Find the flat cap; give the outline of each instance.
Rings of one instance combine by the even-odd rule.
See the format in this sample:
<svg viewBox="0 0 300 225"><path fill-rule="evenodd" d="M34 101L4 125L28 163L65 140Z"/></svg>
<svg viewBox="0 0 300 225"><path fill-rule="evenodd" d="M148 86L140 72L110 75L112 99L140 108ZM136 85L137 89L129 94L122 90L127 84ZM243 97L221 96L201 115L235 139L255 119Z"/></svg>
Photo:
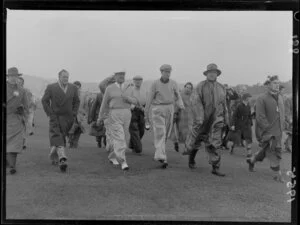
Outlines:
<svg viewBox="0 0 300 225"><path fill-rule="evenodd" d="M143 80L143 77L139 75L137 75L133 77L133 80Z"/></svg>
<svg viewBox="0 0 300 225"><path fill-rule="evenodd" d="M243 101L244 100L248 98L251 98L252 97L251 94L247 93L244 93L242 96Z"/></svg>
<svg viewBox="0 0 300 225"><path fill-rule="evenodd" d="M167 64L165 64L160 67L160 71L171 71L172 69L171 65Z"/></svg>
<svg viewBox="0 0 300 225"><path fill-rule="evenodd" d="M125 73L125 70L121 70L116 72L115 71L115 75L125 75L126 71Z"/></svg>

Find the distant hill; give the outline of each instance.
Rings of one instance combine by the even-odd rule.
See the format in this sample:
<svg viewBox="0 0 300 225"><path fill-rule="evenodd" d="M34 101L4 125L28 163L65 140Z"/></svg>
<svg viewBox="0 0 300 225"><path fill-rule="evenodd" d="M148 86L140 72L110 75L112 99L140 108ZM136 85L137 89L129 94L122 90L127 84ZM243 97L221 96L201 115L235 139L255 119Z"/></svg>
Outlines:
<svg viewBox="0 0 300 225"><path fill-rule="evenodd" d="M38 99L42 98L43 95L46 88L48 84L55 82L56 82L57 79L46 79L39 77L28 75L23 75L25 82L24 86L32 91L32 92ZM248 92L254 97L264 92L265 91L265 87L260 84L250 86L246 85L247 89L246 91ZM83 91L87 92L91 92L95 93L99 92L98 83L84 82L82 82L82 87ZM284 82L283 84L285 88L284 93L288 94L292 94L292 82L291 80L287 82ZM151 85L153 82L153 80L144 80L142 86L144 89L149 90ZM183 83L178 83L179 87L179 89L183 89L184 85ZM240 85L236 85L238 86L233 86L233 88L235 88ZM130 81L125 81L128 82Z"/></svg>

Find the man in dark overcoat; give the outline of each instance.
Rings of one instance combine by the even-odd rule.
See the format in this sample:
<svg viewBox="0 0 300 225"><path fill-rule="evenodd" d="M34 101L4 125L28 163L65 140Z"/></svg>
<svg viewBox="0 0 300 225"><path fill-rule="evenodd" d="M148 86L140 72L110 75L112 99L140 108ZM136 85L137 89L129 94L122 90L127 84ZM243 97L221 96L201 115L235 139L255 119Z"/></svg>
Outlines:
<svg viewBox="0 0 300 225"><path fill-rule="evenodd" d="M59 163L59 167L62 172L66 171L67 167L67 158L65 153L66 141L66 137L68 137L68 133L73 124L74 119L77 115L78 110L80 102L77 88L75 85L68 82L69 77L69 73L65 70L61 70L59 73L59 77L58 82L54 83L48 85L42 98L42 104L45 112L50 119L49 124L49 134L51 150L50 151L50 158L53 164Z"/></svg>
<svg viewBox="0 0 300 225"><path fill-rule="evenodd" d="M252 155L251 149L252 139L252 125L253 125L251 112L251 108L249 102L250 97L251 99L251 95L248 93L244 93L241 98L242 100L238 105L236 109L233 113L232 119L232 123L231 130L236 131L239 141L237 142L241 142L241 140L245 140L246 144L245 147L247 151L247 158L251 157ZM230 151L231 155L233 152L233 146Z"/></svg>
<svg viewBox="0 0 300 225"><path fill-rule="evenodd" d="M106 147L106 141L105 128L103 123L98 126L96 125L96 121L97 121L100 108L102 103L103 97L103 95L100 88L100 84L99 87L100 91L101 92L97 93L95 101L93 102L89 116L89 120L88 123L91 124L91 129L92 129L96 132L90 135L95 136L96 136L96 140L98 144L98 147L101 148L102 146L102 140L103 138L103 143Z"/></svg>
<svg viewBox="0 0 300 225"><path fill-rule="evenodd" d="M249 170L253 171L255 163L259 161L263 161L266 156L270 160L270 167L274 174L274 180L281 182L284 182L281 171L280 166L282 146L281 142L282 140L282 134L284 127L285 117L285 113L283 99L281 94L279 94L279 79L277 75L273 76L269 76L267 81L264 83L267 87L267 92L259 96L256 101L256 117L255 130L257 138L260 144L261 149L250 158L246 160L249 165Z"/></svg>

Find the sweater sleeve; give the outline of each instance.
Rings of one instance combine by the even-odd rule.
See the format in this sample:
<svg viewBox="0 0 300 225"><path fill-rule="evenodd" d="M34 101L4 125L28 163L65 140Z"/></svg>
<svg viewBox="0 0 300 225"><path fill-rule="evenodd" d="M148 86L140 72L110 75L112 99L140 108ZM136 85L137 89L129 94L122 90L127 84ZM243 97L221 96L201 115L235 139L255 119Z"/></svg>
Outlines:
<svg viewBox="0 0 300 225"><path fill-rule="evenodd" d="M176 97L175 102L177 99L178 105L179 106L184 107L183 101L177 84L174 80L174 82L173 84L175 99Z"/></svg>
<svg viewBox="0 0 300 225"><path fill-rule="evenodd" d="M53 113L53 111L51 107L51 89L50 85L48 85L43 96L41 101L42 101L43 108L45 112L48 117Z"/></svg>
<svg viewBox="0 0 300 225"><path fill-rule="evenodd" d="M108 111L109 109L109 95L110 97L109 91L110 90L106 89L104 95L101 105L99 112L98 119L99 120L103 119L104 117L104 113Z"/></svg>
<svg viewBox="0 0 300 225"><path fill-rule="evenodd" d="M149 121L149 113L150 107L155 96L156 88L156 83L155 80L151 86L150 90L148 94L145 108L145 120L148 121Z"/></svg>

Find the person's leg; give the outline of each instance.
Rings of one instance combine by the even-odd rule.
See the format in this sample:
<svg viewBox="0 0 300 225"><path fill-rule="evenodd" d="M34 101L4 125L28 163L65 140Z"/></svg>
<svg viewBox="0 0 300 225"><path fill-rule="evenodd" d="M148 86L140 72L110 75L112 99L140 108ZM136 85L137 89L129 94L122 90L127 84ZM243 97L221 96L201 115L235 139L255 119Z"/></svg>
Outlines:
<svg viewBox="0 0 300 225"><path fill-rule="evenodd" d="M220 172L220 170L221 154L220 156L222 141L222 132L223 122L217 122L213 124L211 130L209 134L209 139L207 144L206 145L206 151L208 155L209 159L209 162L212 166L212 172L214 175L221 176L225 176L225 174Z"/></svg>
<svg viewBox="0 0 300 225"><path fill-rule="evenodd" d="M121 165L123 170L124 169L128 169L127 163L126 161L125 152L127 147L125 134L123 117L124 117L123 113L125 112L122 110L113 110L111 113L111 118L112 122L110 126L111 137L113 142L114 152L117 160Z"/></svg>
<svg viewBox="0 0 300 225"><path fill-rule="evenodd" d="M130 148L134 151L132 152L140 153L142 150L142 145L140 139L139 124L138 126L139 120L138 122L138 117L137 113L139 113L135 110L132 111L132 116L129 128L130 136L130 141L129 148Z"/></svg>
<svg viewBox="0 0 300 225"><path fill-rule="evenodd" d="M160 106L156 106L152 108L152 118L153 126L154 140L155 152L154 159L163 163L167 162L167 158L165 150L166 138L166 125L164 113L164 109Z"/></svg>
<svg viewBox="0 0 300 225"><path fill-rule="evenodd" d="M198 151L198 148L194 148L196 149L193 149L189 155L189 160L188 165L190 169L195 169L196 167L196 165L195 158Z"/></svg>
<svg viewBox="0 0 300 225"><path fill-rule="evenodd" d="M9 153L7 153L7 158L9 171L11 174L15 174L16 172L16 165L17 157L17 153L11 152Z"/></svg>
<svg viewBox="0 0 300 225"><path fill-rule="evenodd" d="M65 147L63 146L59 146L57 147L57 151L59 162L59 167L62 172L65 172L67 168L67 162L66 164L67 158L65 152Z"/></svg>

